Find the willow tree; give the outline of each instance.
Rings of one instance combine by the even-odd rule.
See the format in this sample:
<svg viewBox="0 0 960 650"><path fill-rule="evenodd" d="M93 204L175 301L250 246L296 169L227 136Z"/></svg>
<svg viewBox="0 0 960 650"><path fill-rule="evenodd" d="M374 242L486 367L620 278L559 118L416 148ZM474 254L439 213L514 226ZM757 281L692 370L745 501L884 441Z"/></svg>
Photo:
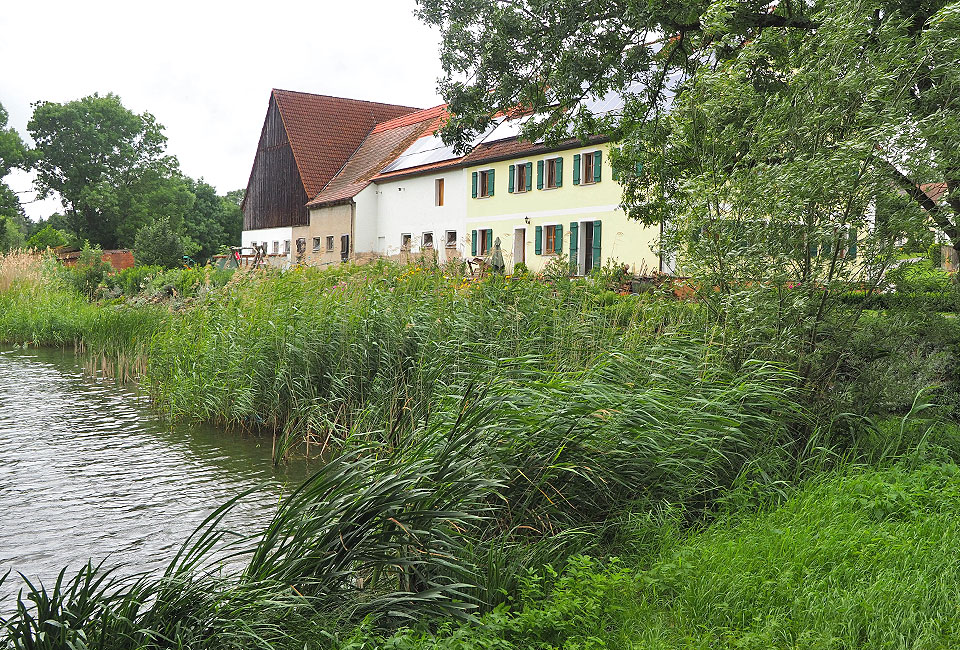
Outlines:
<svg viewBox="0 0 960 650"><path fill-rule="evenodd" d="M665 252L680 254L689 270L709 272L718 285L775 274L819 282L837 278L875 280L894 241L904 233L932 225L960 249L960 43L960 3L929 0L902 3L882 0L738 1L536 0L418 0L420 17L442 30L442 92L453 114L442 134L462 147L486 128L497 113L521 108L532 113L523 134L530 139L609 134L619 145L612 158L625 183L624 208L646 224L666 223ZM624 110L602 115L591 112L592 101L612 93L624 97Z"/></svg>

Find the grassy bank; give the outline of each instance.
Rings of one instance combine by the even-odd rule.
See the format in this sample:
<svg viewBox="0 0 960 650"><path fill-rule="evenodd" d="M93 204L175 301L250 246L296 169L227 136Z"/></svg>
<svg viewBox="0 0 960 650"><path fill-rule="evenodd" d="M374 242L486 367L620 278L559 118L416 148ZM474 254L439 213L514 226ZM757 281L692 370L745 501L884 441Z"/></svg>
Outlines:
<svg viewBox="0 0 960 650"><path fill-rule="evenodd" d="M617 295L604 278L526 277L465 281L455 268L382 264L215 277L206 271L154 275L142 270L83 289L62 269L7 259L0 266L0 342L73 346L114 376L136 375L162 413L272 436L277 463L292 454L324 455L324 465L280 506L266 531L238 539L219 529L220 512L190 540L164 576L114 582L105 568L88 568L63 586L38 588L24 595L19 612L1 623L13 647L186 647L337 648L878 647L883 634L936 647L953 632L929 627L944 609L940 601L916 602L916 615L873 620L884 601L856 576L867 575L917 597L935 577L919 563L947 559L940 539L953 541L932 495L952 494L959 439L951 426L929 429L918 416L950 416L950 391L942 388L915 399L916 390L936 381L958 338L956 324L943 319L873 315L821 343L798 364L783 301L760 287L728 300L743 309L720 317L699 305L656 295ZM872 491L909 512L915 531L882 528L902 511L873 516ZM883 562L908 568L899 578L854 549L875 538L892 545ZM840 360L815 387L799 373L837 352ZM223 551L246 568L235 575L218 573ZM922 354L896 355L914 339L930 347Z"/></svg>

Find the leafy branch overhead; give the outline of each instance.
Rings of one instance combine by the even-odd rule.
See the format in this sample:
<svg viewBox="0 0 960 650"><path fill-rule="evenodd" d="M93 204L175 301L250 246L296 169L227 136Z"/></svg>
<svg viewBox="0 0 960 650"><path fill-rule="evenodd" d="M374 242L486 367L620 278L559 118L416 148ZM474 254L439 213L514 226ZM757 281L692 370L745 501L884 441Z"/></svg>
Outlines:
<svg viewBox="0 0 960 650"><path fill-rule="evenodd" d="M445 138L463 148L485 131L499 113L529 112L523 135L531 140L606 134L621 144L613 162L625 179L624 205L633 216L649 223L710 217L709 198L715 206L728 205L741 189L754 200L757 184L788 200L790 222L803 222L801 215L828 207L835 218L851 198L872 195L875 202L889 204L896 215L918 214L960 249L960 37L960 2L901 2L889 0L742 1L700 2L613 0L418 0L420 18L441 29L444 76L438 83L453 116L442 130ZM622 110L598 113L590 108L613 93L624 99ZM933 202L926 200L931 185L944 188ZM769 209L754 202L745 207Z"/></svg>

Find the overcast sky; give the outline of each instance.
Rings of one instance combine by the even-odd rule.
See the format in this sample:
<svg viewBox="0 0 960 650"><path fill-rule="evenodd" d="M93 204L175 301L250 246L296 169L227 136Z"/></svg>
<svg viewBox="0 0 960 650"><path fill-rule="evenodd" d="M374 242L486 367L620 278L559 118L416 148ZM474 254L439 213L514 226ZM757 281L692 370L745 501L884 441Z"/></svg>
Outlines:
<svg viewBox="0 0 960 650"><path fill-rule="evenodd" d="M423 107L439 104L435 83L440 74L439 35L414 18L415 0L283 0L215 2L207 0L169 0L163 3L93 0L9 0L0 9L0 101L10 113L10 124L26 137L32 102L43 100L64 102L97 92L118 94L125 106L137 112L150 111L165 128L169 152L177 157L185 174L212 183L220 193L245 187L268 103L271 87ZM20 194L28 214L36 220L60 209L59 200L28 203L34 194ZM30 176L15 172L5 179L15 191L31 190Z"/></svg>

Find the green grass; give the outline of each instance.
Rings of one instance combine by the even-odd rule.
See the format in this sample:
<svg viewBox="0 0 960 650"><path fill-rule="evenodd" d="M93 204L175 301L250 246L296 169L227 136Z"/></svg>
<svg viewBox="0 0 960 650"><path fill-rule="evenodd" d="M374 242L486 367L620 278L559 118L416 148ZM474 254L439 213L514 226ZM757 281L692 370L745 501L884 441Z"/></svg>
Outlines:
<svg viewBox="0 0 960 650"><path fill-rule="evenodd" d="M343 650L382 648L421 650L624 648L824 648L851 649L948 648L960 645L960 562L955 551L960 541L960 467L950 464L832 474L812 482L778 508L735 514L660 550L652 556L601 563L582 557L573 558L559 574L551 569L527 574L518 600L470 625L446 625L438 634L404 630L385 639L364 628L332 645ZM665 539L676 541L676 527L665 525Z"/></svg>

